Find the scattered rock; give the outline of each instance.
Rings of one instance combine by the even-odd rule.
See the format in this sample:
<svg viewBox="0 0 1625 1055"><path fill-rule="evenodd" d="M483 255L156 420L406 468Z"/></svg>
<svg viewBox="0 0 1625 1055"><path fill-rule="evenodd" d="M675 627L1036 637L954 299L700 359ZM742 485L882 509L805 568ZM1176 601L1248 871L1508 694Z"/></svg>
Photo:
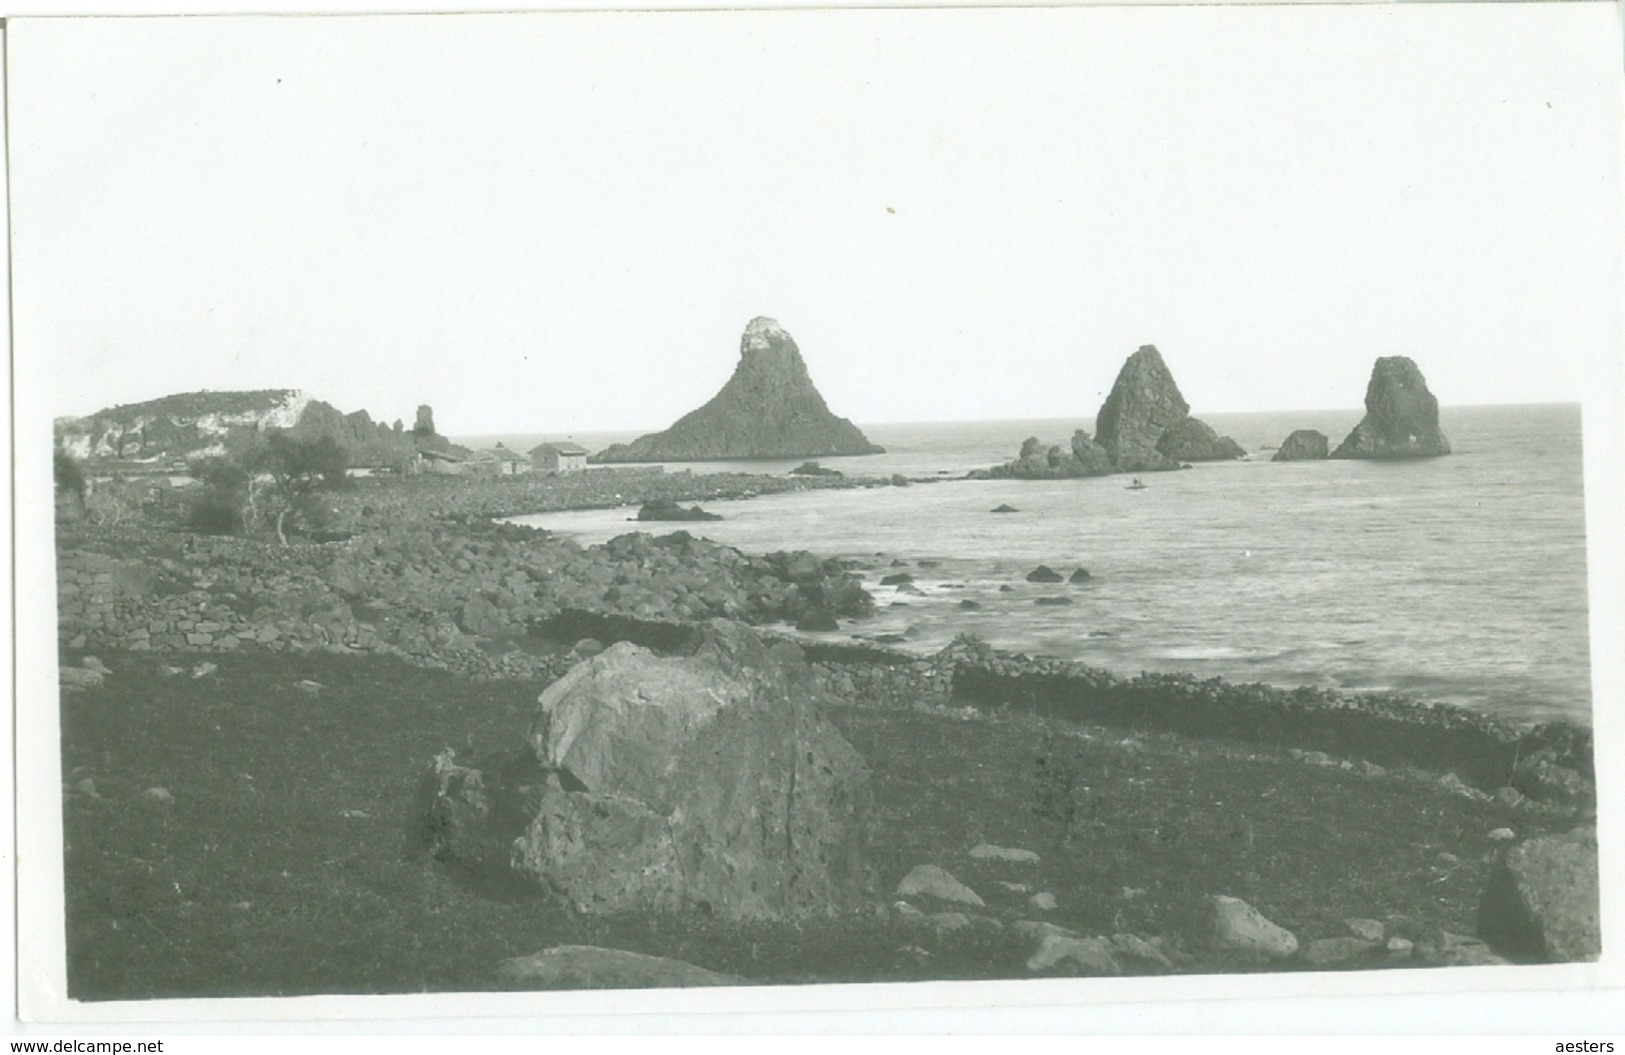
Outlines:
<svg viewBox="0 0 1625 1055"><path fill-rule="evenodd" d="M980 907L986 904L976 893L939 866L928 864L915 866L899 883L895 893L900 896L925 895L948 901Z"/></svg>
<svg viewBox="0 0 1625 1055"><path fill-rule="evenodd" d="M1307 963L1318 966L1339 964L1369 956L1381 947L1377 941L1353 937L1339 937L1314 940L1303 947L1300 956Z"/></svg>
<svg viewBox="0 0 1625 1055"><path fill-rule="evenodd" d="M743 979L712 971L681 961L615 949L573 945L554 947L532 955L505 960L497 967L497 975L504 982L540 988L583 989L649 988L691 986L738 985Z"/></svg>
<svg viewBox="0 0 1625 1055"><path fill-rule="evenodd" d="M61 666L59 670L59 683L62 691L80 691L101 686L105 676L99 671L77 667Z"/></svg>
<svg viewBox="0 0 1625 1055"><path fill-rule="evenodd" d="M1516 836L1515 832L1510 828L1504 827L1494 829L1487 833L1487 838L1493 841L1501 842L1514 840Z"/></svg>
<svg viewBox="0 0 1625 1055"><path fill-rule="evenodd" d="M1316 460L1325 459L1329 456L1329 437L1313 429L1304 429L1292 432L1281 445L1271 460L1276 461Z"/></svg>
<svg viewBox="0 0 1625 1055"><path fill-rule="evenodd" d="M1171 970L1175 966L1164 952L1144 939L1130 933L1120 933L1111 936L1111 944L1120 956L1149 963L1158 967Z"/></svg>
<svg viewBox="0 0 1625 1055"><path fill-rule="evenodd" d="M1015 863L1039 863L1041 859L1038 854L1030 850L1015 848L1008 848L986 843L973 847L968 853L971 858L979 860L997 860Z"/></svg>
<svg viewBox="0 0 1625 1055"><path fill-rule="evenodd" d="M1478 931L1493 950L1515 961L1529 963L1589 961L1600 956L1599 884L1596 828L1592 824L1561 835L1536 836L1508 849L1494 865L1479 904Z"/></svg>
<svg viewBox="0 0 1625 1055"><path fill-rule="evenodd" d="M840 629L837 619L828 612L820 610L810 610L799 618L795 623L797 631L814 632L832 632Z"/></svg>
<svg viewBox="0 0 1625 1055"><path fill-rule="evenodd" d="M1397 960L1410 958L1414 948L1414 942L1401 937L1395 936L1387 939L1384 946L1390 958Z"/></svg>
<svg viewBox="0 0 1625 1055"><path fill-rule="evenodd" d="M1060 596L1042 596L1035 599L1034 604L1038 606L1069 606L1076 603L1072 598Z"/></svg>
<svg viewBox="0 0 1625 1055"><path fill-rule="evenodd" d="M1042 939L1038 948L1028 960L1026 966L1029 971L1045 971L1064 965L1075 974L1085 976L1114 976L1122 973L1122 969L1113 953L1112 944L1100 938L1082 938L1051 934Z"/></svg>
<svg viewBox="0 0 1625 1055"><path fill-rule="evenodd" d="M1416 363L1403 355L1377 358L1367 389L1365 399L1366 415L1330 457L1346 459L1396 459L1447 455L1452 451L1438 424L1438 405Z"/></svg>
<svg viewBox="0 0 1625 1055"><path fill-rule="evenodd" d="M205 661L195 664L190 675L195 678L202 678L215 673L218 669L217 664L209 661Z"/></svg>
<svg viewBox="0 0 1625 1055"><path fill-rule="evenodd" d="M1007 504L1002 504L990 510L993 513L999 514L1014 513L1019 512L1019 510Z"/></svg>
<svg viewBox="0 0 1625 1055"><path fill-rule="evenodd" d="M963 599L958 602L958 607L964 610L978 610L982 607L978 602L967 599Z"/></svg>
<svg viewBox="0 0 1625 1055"><path fill-rule="evenodd" d="M1343 921L1345 926L1352 936L1366 941L1375 942L1381 941L1386 933L1386 929L1383 923L1377 920L1366 918L1351 918Z"/></svg>
<svg viewBox="0 0 1625 1055"><path fill-rule="evenodd" d="M1051 936L1078 937L1075 931L1047 921L1019 920L1012 923L1009 928L1012 934L1022 939L1036 944Z"/></svg>
<svg viewBox="0 0 1625 1055"><path fill-rule="evenodd" d="M173 795L167 789L160 787L151 787L142 792L141 797L146 800L158 803L165 804L173 802Z"/></svg>
<svg viewBox="0 0 1625 1055"><path fill-rule="evenodd" d="M1523 801L1524 795L1514 787L1504 786L1497 789L1495 793L1496 800L1507 807L1516 807Z"/></svg>
<svg viewBox="0 0 1625 1055"><path fill-rule="evenodd" d="M113 673L98 657L91 655L85 655L80 662L80 666L86 669L105 675Z"/></svg>
<svg viewBox="0 0 1625 1055"><path fill-rule="evenodd" d="M77 782L75 789L79 793L89 798L99 800L101 797L92 778L84 778Z"/></svg>
<svg viewBox="0 0 1625 1055"><path fill-rule="evenodd" d="M1071 584L1078 584L1090 581L1092 577L1087 570L1080 567L1074 571L1067 581Z"/></svg>
<svg viewBox="0 0 1625 1055"><path fill-rule="evenodd" d="M1048 566L1040 565L1026 575L1026 581L1034 583L1058 583L1063 581L1063 577Z"/></svg>
<svg viewBox="0 0 1625 1055"><path fill-rule="evenodd" d="M1208 897L1199 907L1191 938L1197 943L1231 951L1253 954L1272 959L1286 958L1297 952L1299 947L1298 939L1290 932L1267 919L1255 908L1241 899L1223 895Z"/></svg>
<svg viewBox="0 0 1625 1055"><path fill-rule="evenodd" d="M1058 906L1057 900L1053 894L1048 892L1040 892L1032 895L1028 904L1034 909L1040 911L1054 911Z"/></svg>
<svg viewBox="0 0 1625 1055"><path fill-rule="evenodd" d="M940 912L923 915L920 920L940 933L950 933L968 928L972 925L970 918L961 912Z"/></svg>
<svg viewBox="0 0 1625 1055"><path fill-rule="evenodd" d="M914 581L913 576L909 573L895 573L884 576L879 580L879 585L884 586L896 586L906 584L910 584Z"/></svg>
<svg viewBox="0 0 1625 1055"><path fill-rule="evenodd" d="M660 498L644 503L640 508L636 518L639 521L670 522L700 522L719 521L723 519L721 515L707 511L696 505L685 508L673 499Z"/></svg>
<svg viewBox="0 0 1625 1055"><path fill-rule="evenodd" d="M1009 892L1017 894L1026 894L1031 892L1031 887L1027 884L1002 880L998 881L999 886Z"/></svg>

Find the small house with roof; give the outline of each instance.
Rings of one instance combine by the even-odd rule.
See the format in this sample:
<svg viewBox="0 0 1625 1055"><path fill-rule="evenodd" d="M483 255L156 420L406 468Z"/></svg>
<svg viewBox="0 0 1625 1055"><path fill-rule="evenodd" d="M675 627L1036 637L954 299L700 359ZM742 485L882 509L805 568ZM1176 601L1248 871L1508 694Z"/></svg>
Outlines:
<svg viewBox="0 0 1625 1055"><path fill-rule="evenodd" d="M529 452L532 466L537 470L559 472L581 471L586 468L587 449L575 443L566 441L542 443Z"/></svg>

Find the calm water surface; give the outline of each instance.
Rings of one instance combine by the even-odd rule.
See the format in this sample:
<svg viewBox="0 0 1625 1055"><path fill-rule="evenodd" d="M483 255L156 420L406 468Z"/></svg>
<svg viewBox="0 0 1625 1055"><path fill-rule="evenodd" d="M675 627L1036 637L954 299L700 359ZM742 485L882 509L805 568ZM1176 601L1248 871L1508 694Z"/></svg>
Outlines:
<svg viewBox="0 0 1625 1055"><path fill-rule="evenodd" d="M881 614L826 637L899 633L924 652L967 630L1001 647L1073 658L1126 674L1149 669L1272 683L1391 691L1532 719L1562 717L1589 722L1590 701L1579 409L1572 406L1445 408L1441 422L1456 452L1449 457L1402 463L1327 461L1272 464L1269 449L1295 428L1318 428L1338 442L1359 419L1359 411L1205 416L1205 420L1253 452L1247 460L1146 476L1147 489L1129 490L1123 477L1046 482L952 480L928 485L807 493L705 503L726 519L690 528L749 553L798 548L861 559ZM1080 420L864 426L886 455L826 460L849 474L956 476L1009 459L1027 435L1062 444ZM517 518L591 543L634 529L622 508ZM1024 574L1042 562L1067 575L1082 566L1094 576L1086 586L1028 584ZM905 596L876 582L905 561L923 596ZM787 471L796 461L695 464L693 470ZM1036 606L1040 596L1069 596L1070 607ZM1001 502L1017 507L1017 514L992 515ZM519 450L534 437L504 437ZM594 450L608 438L577 437Z"/></svg>

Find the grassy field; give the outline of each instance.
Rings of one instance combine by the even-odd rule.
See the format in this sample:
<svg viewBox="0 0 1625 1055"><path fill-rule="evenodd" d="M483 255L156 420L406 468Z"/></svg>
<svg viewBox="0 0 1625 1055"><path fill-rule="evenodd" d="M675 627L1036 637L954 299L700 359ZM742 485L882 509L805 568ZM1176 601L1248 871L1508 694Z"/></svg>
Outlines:
<svg viewBox="0 0 1625 1055"><path fill-rule="evenodd" d="M958 714L837 707L831 716L870 764L876 801L872 857L879 884L872 918L748 926L694 916L580 918L530 893L484 890L426 856L417 827L415 793L425 765L445 746L471 752L514 748L530 722L540 684L475 682L378 656L97 654L113 670L103 686L64 697L62 719L69 993L78 1000L498 989L498 961L565 943L605 945L673 957L763 983L1025 977L1029 948L1006 930L974 928L924 942L919 929L883 909L898 878L920 862L942 865L987 898L987 914L1005 921L1041 916L1000 880L1054 893L1060 908L1041 917L1090 934L1174 935L1197 897L1218 892L1243 898L1304 939L1341 935L1344 917L1403 917L1400 929L1472 932L1477 900L1496 846L1486 833L1504 825L1524 835L1573 821L1452 792L1428 775L1398 771L1378 776L1222 743L1076 727L1031 716ZM1037 851L1038 865L970 860L966 851L982 841ZM1175 956L1181 970L1201 971L1241 966Z"/></svg>

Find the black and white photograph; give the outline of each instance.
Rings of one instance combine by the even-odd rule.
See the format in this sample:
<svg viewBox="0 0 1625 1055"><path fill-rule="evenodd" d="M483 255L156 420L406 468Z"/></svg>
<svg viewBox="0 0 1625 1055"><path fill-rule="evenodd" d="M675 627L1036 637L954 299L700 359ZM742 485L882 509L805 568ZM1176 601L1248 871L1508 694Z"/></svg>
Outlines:
<svg viewBox="0 0 1625 1055"><path fill-rule="evenodd" d="M725 10L12 19L5 26L14 427L19 996L23 1015L53 1020L306 1016L297 998L327 997L326 1017L1079 1003L1320 993L1587 992L1621 984L1620 838L1607 753L1621 749L1622 168L1621 33L1616 3Z"/></svg>

